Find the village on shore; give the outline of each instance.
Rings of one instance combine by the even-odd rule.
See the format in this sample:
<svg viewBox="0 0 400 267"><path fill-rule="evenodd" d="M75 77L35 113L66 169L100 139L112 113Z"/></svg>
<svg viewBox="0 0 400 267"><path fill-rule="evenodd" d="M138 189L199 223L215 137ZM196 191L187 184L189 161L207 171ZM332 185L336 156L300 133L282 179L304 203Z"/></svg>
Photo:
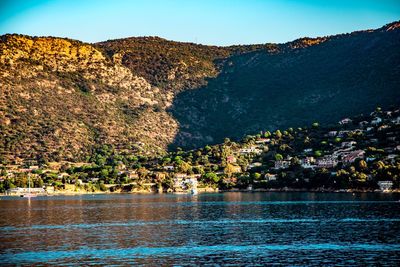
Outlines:
<svg viewBox="0 0 400 267"><path fill-rule="evenodd" d="M104 145L97 148L87 162L40 162L33 160L24 160L0 165L0 193L11 195L20 195L29 191L36 194L76 194L102 192L127 192L147 193L156 192L173 192L177 193L231 191L245 190L250 191L296 190L313 191L336 191L340 192L353 191L399 191L400 185L400 109L382 110L378 108L372 113L351 118L344 118L334 125L320 125L317 121L308 127L286 129L273 132L266 131L244 137L239 143L226 139L222 144L206 146L195 150L185 151L181 149L156 158L132 155L127 151L119 151L111 146Z"/></svg>

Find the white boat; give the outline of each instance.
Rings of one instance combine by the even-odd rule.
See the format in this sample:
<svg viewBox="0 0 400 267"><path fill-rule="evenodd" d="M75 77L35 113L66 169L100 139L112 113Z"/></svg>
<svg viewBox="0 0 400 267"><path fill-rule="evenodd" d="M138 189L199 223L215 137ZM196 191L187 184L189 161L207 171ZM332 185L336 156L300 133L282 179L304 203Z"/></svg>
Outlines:
<svg viewBox="0 0 400 267"><path fill-rule="evenodd" d="M30 175L28 172L28 192L21 195L19 196L26 198L30 198L38 196L34 193L31 193L30 190Z"/></svg>

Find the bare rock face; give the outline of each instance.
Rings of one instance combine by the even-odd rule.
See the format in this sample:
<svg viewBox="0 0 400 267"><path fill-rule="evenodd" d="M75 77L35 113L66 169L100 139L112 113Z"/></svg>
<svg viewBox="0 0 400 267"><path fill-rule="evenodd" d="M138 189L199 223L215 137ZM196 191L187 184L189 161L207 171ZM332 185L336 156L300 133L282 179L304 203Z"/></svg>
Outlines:
<svg viewBox="0 0 400 267"><path fill-rule="evenodd" d="M1 38L0 47L0 66L1 74L0 85L2 89L0 95L1 132L4 137L0 142L0 149L3 160L29 159L58 160L62 159L82 160L89 155L94 147L99 144L107 144L136 153L163 153L168 143L172 142L177 130L177 124L165 110L166 103L170 101L145 79L136 75L125 66L111 61L92 45L70 40L50 37L36 38L17 35L6 35Z"/></svg>

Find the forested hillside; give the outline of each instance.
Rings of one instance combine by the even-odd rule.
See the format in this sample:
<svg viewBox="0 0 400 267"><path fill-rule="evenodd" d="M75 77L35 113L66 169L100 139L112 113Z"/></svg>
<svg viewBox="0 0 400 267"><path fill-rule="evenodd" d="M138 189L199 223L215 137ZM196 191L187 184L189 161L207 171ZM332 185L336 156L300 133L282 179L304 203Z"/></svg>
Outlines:
<svg viewBox="0 0 400 267"><path fill-rule="evenodd" d="M170 41L156 37L129 38L90 44L68 39L52 37L35 37L8 34L0 37L0 151L1 161L10 162L26 160L51 161L56 160L86 161L99 145L110 145L122 153L150 155L163 154L170 147L198 147L207 143L218 143L226 137L239 138L246 133L301 125L316 121L323 123L333 122L340 118L374 109L378 105L384 107L400 103L400 24L396 22L379 29L313 39L305 38L284 44L269 44L225 47L208 46Z"/></svg>

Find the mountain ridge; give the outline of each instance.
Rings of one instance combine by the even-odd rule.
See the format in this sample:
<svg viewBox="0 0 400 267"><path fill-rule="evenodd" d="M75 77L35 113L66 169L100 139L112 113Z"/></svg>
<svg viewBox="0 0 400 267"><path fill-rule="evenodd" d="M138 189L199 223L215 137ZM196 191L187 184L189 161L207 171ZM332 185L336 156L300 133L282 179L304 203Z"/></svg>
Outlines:
<svg viewBox="0 0 400 267"><path fill-rule="evenodd" d="M209 142L219 142L223 136L237 138L250 131L261 130L274 125L259 123L265 114L251 123L240 124L238 128L227 127L222 122L220 134L214 133L219 129L213 126L215 117L205 114L220 113L215 105L227 106L234 117L229 115L224 119L234 119L242 110L251 115L252 100L264 98L266 90L258 90L258 81L267 75L278 75L281 68L308 56L320 53L320 49L335 51L335 46L326 48L327 44L335 41L340 44L344 37L382 50L383 56L388 54L379 44L382 39L392 55L389 61L377 56L381 61L383 74L390 78L391 84L378 104L386 105L398 99L398 80L395 75L399 69L398 52L392 47L399 44L398 32L400 23L396 21L373 31L369 30L318 38L302 38L283 44L244 45L221 47L169 41L161 38L135 37L90 44L66 38L40 37L7 34L0 37L0 85L3 89L0 95L0 132L3 137L0 146L1 160L12 161L30 158L45 160L67 159L84 160L97 145L110 144L128 153L151 154L164 153L168 146L196 147ZM248 82L257 94L249 98L240 89L244 84L237 81L235 75ZM296 111L301 111L303 106L319 100L315 96L300 96L305 102ZM265 117L279 121L288 120L277 113ZM191 107L193 101L185 96L193 97L205 107ZM208 124L215 128L211 132L203 129ZM284 82L270 78L276 82L269 89ZM392 76L387 76L386 70L393 70ZM224 85L227 81L231 88L227 91ZM230 105L230 99L235 99L235 94L239 97ZM198 94L211 89L210 94ZM293 68L301 70L297 62ZM304 123L313 118L306 116ZM251 74L261 70L259 76ZM338 83L333 76L331 83ZM274 73L265 66L273 67ZM226 90L222 95L217 90ZM373 70L381 68L373 65ZM284 77L290 80L291 74ZM192 108L186 111L186 105ZM361 61L366 58L360 56ZM276 124L280 127L285 124Z"/></svg>

